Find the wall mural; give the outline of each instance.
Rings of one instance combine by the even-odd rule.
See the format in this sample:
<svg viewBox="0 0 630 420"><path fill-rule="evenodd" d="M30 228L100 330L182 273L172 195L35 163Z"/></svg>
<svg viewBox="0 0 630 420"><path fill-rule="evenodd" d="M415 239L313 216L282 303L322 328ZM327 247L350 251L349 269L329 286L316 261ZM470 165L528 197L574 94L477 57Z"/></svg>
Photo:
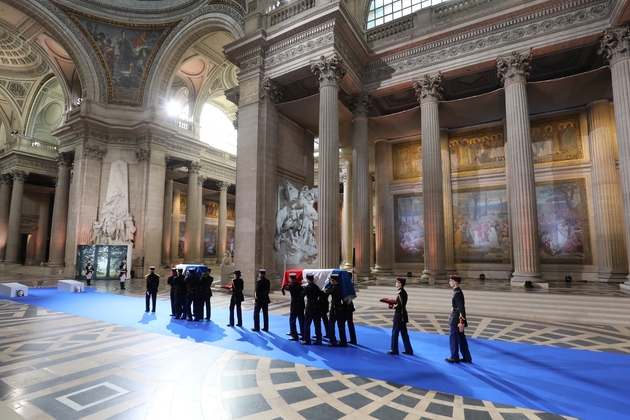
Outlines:
<svg viewBox="0 0 630 420"><path fill-rule="evenodd" d="M395 263L424 263L424 237L423 214L423 198L421 194L394 195L394 214L396 238L395 251Z"/></svg>
<svg viewBox="0 0 630 420"><path fill-rule="evenodd" d="M217 225L209 225L205 224L204 243L204 257L216 256L217 234Z"/></svg>
<svg viewBox="0 0 630 420"><path fill-rule="evenodd" d="M141 103L145 81L156 52L169 31L167 27L154 25L124 25L111 21L103 21L81 16L71 16L86 35L95 49L108 76L108 86L110 103L139 106Z"/></svg>
<svg viewBox="0 0 630 420"><path fill-rule="evenodd" d="M421 148L421 142L418 140L413 142L397 143L392 145L393 173L393 180L398 181L408 179L417 179L421 177L421 161L422 157Z"/></svg>
<svg viewBox="0 0 630 420"><path fill-rule="evenodd" d="M532 120L530 126L532 141L534 164L557 161L581 159L584 158L581 131L580 114L571 114L558 117L536 119Z"/></svg>
<svg viewBox="0 0 630 420"><path fill-rule="evenodd" d="M452 134L449 138L449 146L451 162L451 171L455 172L478 171L476 170L499 168L504 167L505 163L505 149L504 132L503 125L476 130L466 131Z"/></svg>
<svg viewBox="0 0 630 420"><path fill-rule="evenodd" d="M214 201L205 201L205 206L206 210L205 217L212 218L218 218L219 214L219 203Z"/></svg>
<svg viewBox="0 0 630 420"><path fill-rule="evenodd" d="M184 255L185 235L185 222L180 221L179 226L179 232L178 253L178 257L183 259Z"/></svg>
<svg viewBox="0 0 630 420"><path fill-rule="evenodd" d="M592 264L587 198L586 191L586 182L584 178L536 183L537 210L540 245L541 264L580 264L587 265Z"/></svg>
<svg viewBox="0 0 630 420"><path fill-rule="evenodd" d="M227 230L226 246L226 250L232 255L234 255L235 234L235 229L232 227L228 227Z"/></svg>
<svg viewBox="0 0 630 420"><path fill-rule="evenodd" d="M453 196L454 241L455 263L510 263L510 236L508 218L507 194L504 186L496 187L471 188L454 191Z"/></svg>
<svg viewBox="0 0 630 420"><path fill-rule="evenodd" d="M227 203L227 220L235 221L235 204Z"/></svg>
<svg viewBox="0 0 630 420"><path fill-rule="evenodd" d="M183 193L180 196L180 207L179 205L180 211L180 215L186 215L187 203L187 195Z"/></svg>

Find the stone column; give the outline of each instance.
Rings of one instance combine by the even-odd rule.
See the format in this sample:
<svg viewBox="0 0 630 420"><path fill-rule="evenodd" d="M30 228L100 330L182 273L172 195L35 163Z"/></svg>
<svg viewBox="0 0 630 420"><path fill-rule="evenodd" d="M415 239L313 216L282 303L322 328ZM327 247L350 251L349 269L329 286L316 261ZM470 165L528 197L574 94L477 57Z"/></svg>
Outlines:
<svg viewBox="0 0 630 420"><path fill-rule="evenodd" d="M12 180L8 174L0 175L0 263L3 263L5 258L8 232L9 213L10 209L10 203Z"/></svg>
<svg viewBox="0 0 630 420"><path fill-rule="evenodd" d="M372 231L372 220L370 216L372 183L369 171L368 126L368 112L372 106L370 96L364 92L353 97L350 103L350 107L355 117L353 124L353 203L352 212L353 234L353 244L355 251L355 264L354 271L356 279L368 279L373 278L370 267L370 254Z"/></svg>
<svg viewBox="0 0 630 420"><path fill-rule="evenodd" d="M161 261L163 266L170 266L170 258L172 227L173 197L173 180L168 180L165 182L164 201L164 208L162 222L163 226Z"/></svg>
<svg viewBox="0 0 630 420"><path fill-rule="evenodd" d="M216 264L221 264L222 262L223 256L226 251L227 229L227 190L231 185L227 182L221 181L223 182L219 182L220 193L219 202L219 207L217 241L217 257Z"/></svg>
<svg viewBox="0 0 630 420"><path fill-rule="evenodd" d="M195 263L197 258L198 224L198 198L197 200L198 191L197 178L202 165L198 162L189 162L187 166L188 172L188 191L186 207L185 242L184 243L184 263L188 264Z"/></svg>
<svg viewBox="0 0 630 420"><path fill-rule="evenodd" d="M531 52L521 53L514 52L508 57L498 58L497 63L498 75L504 85L506 108L507 153L509 161L507 166L508 192L508 199L512 224L511 236L514 255L514 272L511 281L513 285L520 285L525 281L542 282L542 274L540 270L539 244L533 156L526 87L531 61Z"/></svg>
<svg viewBox="0 0 630 420"><path fill-rule="evenodd" d="M375 238L376 242L375 257L376 262L374 272L377 275L391 275L393 266L394 256L393 252L394 244L393 202L389 189L390 180L392 172L392 160L391 145L386 139L378 139L375 143L375 155L379 157L375 160L375 219L376 227Z"/></svg>
<svg viewBox="0 0 630 420"><path fill-rule="evenodd" d="M343 184L342 222L342 260L341 268L345 270L353 270L353 260L352 256L353 246L353 222L352 218L353 204L353 167L352 162L344 159L342 162L342 172L340 177Z"/></svg>
<svg viewBox="0 0 630 420"><path fill-rule="evenodd" d="M19 264L20 231L22 207L22 202L24 187L24 183L29 174L28 172L17 170L12 170L10 174L13 180L13 185L9 217L7 242L5 264Z"/></svg>
<svg viewBox="0 0 630 420"><path fill-rule="evenodd" d="M206 211L205 204L205 200L203 196L203 186L207 177L199 176L197 180L198 186L198 220L199 232L197 246L197 257L196 262L200 264L204 264L205 252L205 217Z"/></svg>
<svg viewBox="0 0 630 420"><path fill-rule="evenodd" d="M453 212L452 193L451 170L450 150L448 141L449 137L448 129L440 129L440 142L441 152L443 196L444 218L445 259L445 268L448 273L455 273L454 248L454 229Z"/></svg>
<svg viewBox="0 0 630 420"><path fill-rule="evenodd" d="M338 98L339 82L345 73L341 59L334 55L329 58L322 56L318 62L310 66L318 79L320 95L319 114L319 156L318 179L318 263L318 269L339 267L340 258L339 254L340 236L339 211L339 121Z"/></svg>
<svg viewBox="0 0 630 420"><path fill-rule="evenodd" d="M588 105L589 139L590 152L592 161L592 169L591 174L593 194L596 239L598 260L598 279L607 282L623 282L628 274L628 264L623 222L619 215L623 213L622 202L618 199L621 195L621 189L619 175L616 169L614 139L611 127L613 120L608 100L599 100Z"/></svg>
<svg viewBox="0 0 630 420"><path fill-rule="evenodd" d="M48 233L49 225L50 199L49 194L42 194L42 200L40 200L38 226L34 251L34 263L38 264L45 262L46 254L47 237Z"/></svg>
<svg viewBox="0 0 630 420"><path fill-rule="evenodd" d="M180 221L181 217L180 214L181 192L178 190L174 190L173 193L172 209L171 230L170 260L170 264L174 265L178 264L179 260Z"/></svg>
<svg viewBox="0 0 630 420"><path fill-rule="evenodd" d="M626 26L622 28L607 30L604 35L598 53L602 54L610 63L612 79L613 97L620 176L621 184L623 213L625 224L626 260L630 262L630 204L630 72L630 27ZM626 282L620 285L623 289L630 290L630 275Z"/></svg>
<svg viewBox="0 0 630 420"><path fill-rule="evenodd" d="M72 158L70 155L59 153L56 158L59 167L53 204L53 210L51 230L49 259L48 266L57 267L65 265L65 251L68 223L68 213L70 182L70 171L72 164Z"/></svg>
<svg viewBox="0 0 630 420"><path fill-rule="evenodd" d="M414 83L421 109L422 163L422 179L424 210L424 268L422 280L430 282L446 282L445 257L443 183L441 159L441 147L438 106L441 99L442 83L441 73L433 76L426 75Z"/></svg>

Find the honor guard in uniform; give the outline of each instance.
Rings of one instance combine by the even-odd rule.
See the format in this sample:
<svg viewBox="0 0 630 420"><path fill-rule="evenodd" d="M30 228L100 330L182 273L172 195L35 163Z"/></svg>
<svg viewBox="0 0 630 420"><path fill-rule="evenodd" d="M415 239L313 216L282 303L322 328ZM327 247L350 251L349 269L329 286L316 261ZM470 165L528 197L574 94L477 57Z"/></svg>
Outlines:
<svg viewBox="0 0 630 420"><path fill-rule="evenodd" d="M353 297L348 296L344 302L344 306L346 317L346 321L348 329L350 340L347 342L350 344L357 345L356 331L353 320L353 313L355 312L355 308L353 302ZM347 273L353 276L351 272Z"/></svg>
<svg viewBox="0 0 630 420"><path fill-rule="evenodd" d="M175 295L176 299L175 312L174 314L176 319L186 319L186 314L185 307L187 291L187 287L185 283L185 277L183 273L183 269L177 269L178 273L175 279L175 289L176 287Z"/></svg>
<svg viewBox="0 0 630 420"><path fill-rule="evenodd" d="M155 266L150 266L150 273L145 276L146 280L146 311L144 312L149 312L149 302L151 298L152 304L152 310L151 312L155 313L156 307L156 302L157 294L159 283L159 275L155 274Z"/></svg>
<svg viewBox="0 0 630 420"><path fill-rule="evenodd" d="M339 274L334 273L330 275L330 282L332 286L326 291L331 297L331 301L329 323L329 336L330 342L328 346L333 347L338 346L343 347L347 347L347 341L345 327L345 314L343 304L343 294L341 286L338 282L339 280ZM335 334L335 324L339 332L340 339L338 344Z"/></svg>
<svg viewBox="0 0 630 420"><path fill-rule="evenodd" d="M94 267L90 258L88 260L85 266L86 275L87 285L90 286L94 270Z"/></svg>
<svg viewBox="0 0 630 420"><path fill-rule="evenodd" d="M270 302L269 296L270 290L270 281L265 277L266 273L266 269L259 269L259 275L255 285L255 293L254 318L254 326L251 331L260 331L260 314L261 308L263 313L263 331L268 331L269 326L268 313L268 305Z"/></svg>
<svg viewBox="0 0 630 420"><path fill-rule="evenodd" d="M232 281L232 287L231 291L232 293L229 310L230 311L229 322L228 327L234 327L234 310L236 307L237 318L238 324L237 322L236 326L242 326L242 315L241 304L244 300L243 290L244 286L244 282L241 276L241 271L236 269L233 273L234 277Z"/></svg>
<svg viewBox="0 0 630 420"><path fill-rule="evenodd" d="M319 306L318 302L322 291L319 288L314 282L314 275L310 273L305 275L308 283L302 292L301 296L307 298L305 313L305 319L302 333L303 339L300 344L311 345L310 326L313 321L315 325L315 345L322 345L321 318Z"/></svg>
<svg viewBox="0 0 630 420"><path fill-rule="evenodd" d="M195 274L195 268L189 268L187 277L185 278L185 282L187 289L186 301L184 310L188 321L199 321L199 298L200 294L199 285L199 278Z"/></svg>
<svg viewBox="0 0 630 420"><path fill-rule="evenodd" d="M296 325L296 320L299 325L299 333L303 338L304 326L304 309L305 311L304 298L302 295L304 288L297 281L297 276L294 272L289 274L290 279L290 283L283 288L289 291L291 298L289 324L290 322L290 336L289 340L294 341L299 339L297 326Z"/></svg>
<svg viewBox="0 0 630 420"><path fill-rule="evenodd" d="M125 286L127 277L127 271L126 269L122 269L119 274L120 284L120 288L121 290L125 290Z"/></svg>
<svg viewBox="0 0 630 420"><path fill-rule="evenodd" d="M171 312L170 316L175 316L176 312L177 312L176 307L176 288L175 281L178 275L176 268L171 268L171 275L167 278L167 283L170 287L170 296L171 308Z"/></svg>
<svg viewBox="0 0 630 420"><path fill-rule="evenodd" d="M472 364L472 360L464 330L468 326L466 318L465 301L463 293L459 286L462 280L461 276L451 275L449 279L449 285L453 288L452 301L452 310L449 317L450 334L449 337L451 355L444 360L449 363L458 363L463 362ZM460 351L462 356L461 360L459 356Z"/></svg>
<svg viewBox="0 0 630 420"><path fill-rule="evenodd" d="M408 299L408 295L404 288L406 281L406 277L398 277L396 281L396 287L399 289L394 303L389 305L390 309L394 309L395 311L393 319L393 323L391 345L391 349L387 352L388 354L397 355L399 354L398 345L398 338L400 333L405 349L402 354L413 355L413 351L407 330L408 316L406 309L406 304Z"/></svg>
<svg viewBox="0 0 630 420"><path fill-rule="evenodd" d="M205 306L205 314L206 312L205 320L209 321L211 316L211 306L212 288L213 278L210 274L210 268L209 271L203 273L200 281L201 295L201 305L200 314L203 319L204 309Z"/></svg>

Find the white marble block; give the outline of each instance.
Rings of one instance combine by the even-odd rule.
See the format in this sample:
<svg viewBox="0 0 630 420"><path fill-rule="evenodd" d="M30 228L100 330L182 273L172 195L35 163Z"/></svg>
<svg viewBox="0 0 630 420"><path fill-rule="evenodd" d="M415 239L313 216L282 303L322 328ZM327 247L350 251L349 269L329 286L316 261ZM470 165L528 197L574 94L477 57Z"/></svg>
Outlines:
<svg viewBox="0 0 630 420"><path fill-rule="evenodd" d="M14 282L12 283L0 283L0 295L5 296L11 297L15 297L28 296L28 286L18 283ZM19 294L21 290L22 294Z"/></svg>
<svg viewBox="0 0 630 420"><path fill-rule="evenodd" d="M60 280L58 281L58 285L57 287L59 291L71 292L84 292L84 283L79 281L73 280Z"/></svg>

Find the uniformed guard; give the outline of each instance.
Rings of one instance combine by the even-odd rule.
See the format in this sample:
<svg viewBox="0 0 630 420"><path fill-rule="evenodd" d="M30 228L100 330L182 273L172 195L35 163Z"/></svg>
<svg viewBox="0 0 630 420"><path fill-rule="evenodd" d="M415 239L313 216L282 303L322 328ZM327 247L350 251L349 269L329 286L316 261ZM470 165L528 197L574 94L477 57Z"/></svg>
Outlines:
<svg viewBox="0 0 630 420"><path fill-rule="evenodd" d="M91 285L91 281L93 276L94 268L93 264L90 258L89 258L85 266L86 275L87 285L89 286Z"/></svg>
<svg viewBox="0 0 630 420"><path fill-rule="evenodd" d="M304 319L305 311L304 298L302 295L304 288L297 281L297 273L289 273L290 283L283 288L288 290L291 296L290 313L289 324L290 322L290 336L289 340L294 341L299 339L297 326L296 325L296 320L299 325L299 333L303 338L304 326Z"/></svg>
<svg viewBox="0 0 630 420"><path fill-rule="evenodd" d="M187 286L185 282L185 277L182 269L181 268L177 270L178 274L175 280L175 285L176 289L175 293L176 299L176 311L174 314L176 319L186 319L186 315L185 307L187 292Z"/></svg>
<svg viewBox="0 0 630 420"><path fill-rule="evenodd" d="M171 312L170 316L174 316L177 312L176 307L176 286L175 281L178 275L177 270L174 266L171 270L171 275L167 278L167 283L170 287L170 296L171 308Z"/></svg>
<svg viewBox="0 0 630 420"><path fill-rule="evenodd" d="M127 270L125 269L121 269L119 275L120 285L120 289L123 290L127 289L125 287L127 276Z"/></svg>
<svg viewBox="0 0 630 420"><path fill-rule="evenodd" d="M199 292L199 280L195 273L195 268L188 268L188 274L184 281L187 287L186 302L184 306L184 310L188 321L200 321L197 317L198 313L198 302L195 306L195 300L199 301L198 300Z"/></svg>
<svg viewBox="0 0 630 420"><path fill-rule="evenodd" d="M231 291L232 293L229 310L230 312L228 327L234 327L234 310L236 307L237 318L238 324L237 322L236 326L242 326L242 315L241 304L244 300L243 290L244 286L244 282L241 276L241 271L236 269L233 273L234 277L232 280L232 286Z"/></svg>
<svg viewBox="0 0 630 420"><path fill-rule="evenodd" d="M152 302L152 310L151 312L155 313L156 307L156 302L157 294L159 283L159 275L155 274L155 266L150 266L150 273L145 276L146 280L146 311L144 312L149 312L150 305L149 304L150 298Z"/></svg>
<svg viewBox="0 0 630 420"><path fill-rule="evenodd" d="M262 309L263 315L263 331L268 331L269 326L268 313L268 305L270 302L269 296L270 290L270 281L265 277L266 273L265 269L261 268L255 285L255 293L254 318L254 326L251 331L260 331L260 312Z"/></svg>
<svg viewBox="0 0 630 420"><path fill-rule="evenodd" d="M393 320L391 347L387 354L397 355L399 354L398 345L398 338L401 334L405 350L402 354L413 355L413 351L407 330L408 316L406 309L406 304L408 299L408 295L404 288L406 281L406 277L398 277L396 281L396 286L398 290L394 303L389 305L390 309L395 309Z"/></svg>
<svg viewBox="0 0 630 420"><path fill-rule="evenodd" d="M449 279L449 285L453 288L452 301L452 310L449 317L450 334L449 337L451 355L444 360L449 363L460 363L458 362L472 363L472 360L464 330L468 325L466 318L465 300L460 285L462 277L455 275L451 275ZM462 356L461 360L459 356L460 351Z"/></svg>
<svg viewBox="0 0 630 420"><path fill-rule="evenodd" d="M320 297L321 291L318 286L314 282L314 275L311 273L307 273L306 278L308 283L302 292L301 296L307 298L305 313L304 329L302 331L303 339L300 344L311 345L310 326L313 321L315 325L315 345L322 345L321 318L318 301Z"/></svg>
<svg viewBox="0 0 630 420"><path fill-rule="evenodd" d="M332 286L326 291L331 297L329 324L329 336L330 342L328 346L333 347L338 346L343 347L347 347L347 341L345 327L345 313L343 305L343 294L341 286L339 283L339 274L335 273L330 275L330 282ZM339 332L340 339L338 344L335 334L335 324Z"/></svg>
<svg viewBox="0 0 630 420"><path fill-rule="evenodd" d="M200 282L202 304L201 305L200 315L203 319L204 309L205 306L205 314L206 312L205 320L209 321L211 317L211 306L212 288L213 278L210 274L211 269L207 269L210 271L203 273Z"/></svg>

